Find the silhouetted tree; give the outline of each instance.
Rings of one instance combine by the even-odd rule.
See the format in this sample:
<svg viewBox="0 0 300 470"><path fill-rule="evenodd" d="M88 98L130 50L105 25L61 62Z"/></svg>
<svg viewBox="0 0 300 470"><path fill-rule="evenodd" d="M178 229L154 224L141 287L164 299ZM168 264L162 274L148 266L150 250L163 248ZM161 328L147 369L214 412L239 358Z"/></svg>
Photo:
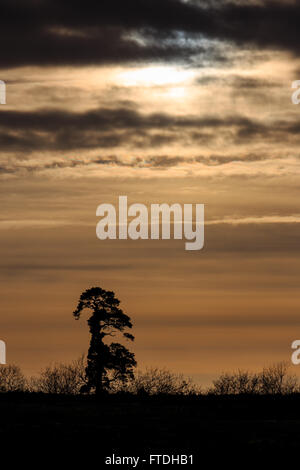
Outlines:
<svg viewBox="0 0 300 470"><path fill-rule="evenodd" d="M135 337L125 330L133 328L129 317L119 307L120 302L115 296L114 292L104 290L99 287L93 287L85 291L81 294L77 308L73 313L76 319L79 319L83 310L89 309L92 313L88 320L88 323L91 335L90 345L87 358L87 365L86 370L87 384L81 391L89 391L94 388L97 394L109 389L111 380L115 380L116 377L123 382L134 377L133 369L136 365L134 354L125 347L119 343L114 343L108 344L103 341L109 336L115 336L116 333L122 333L125 338L132 341Z"/></svg>

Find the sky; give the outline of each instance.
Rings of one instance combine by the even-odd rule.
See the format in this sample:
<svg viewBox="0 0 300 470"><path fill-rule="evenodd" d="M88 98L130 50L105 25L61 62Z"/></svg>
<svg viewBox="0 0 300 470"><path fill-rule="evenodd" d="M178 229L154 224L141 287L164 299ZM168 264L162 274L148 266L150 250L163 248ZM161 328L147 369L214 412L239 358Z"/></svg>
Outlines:
<svg viewBox="0 0 300 470"><path fill-rule="evenodd" d="M300 1L132 0L128 1L2 0L1 5L1 30L0 79L6 82L6 105L0 105L0 189L1 199L0 232L1 254L0 339L6 340L8 361L19 364L29 376L53 362L68 362L87 352L89 338L85 315L77 322L71 315L83 290L96 285L114 291L124 310L132 319L136 340L133 347L139 367L164 367L193 377L197 382L206 385L223 371L256 370L278 361L290 361L292 341L299 338L300 222L300 107L292 103L292 82L300 79ZM117 204L119 195L127 195L129 204L180 203L205 204L205 246L201 251L185 251L183 240L99 240L96 236L96 207L103 203ZM300 375L300 366L292 366L292 372Z"/></svg>

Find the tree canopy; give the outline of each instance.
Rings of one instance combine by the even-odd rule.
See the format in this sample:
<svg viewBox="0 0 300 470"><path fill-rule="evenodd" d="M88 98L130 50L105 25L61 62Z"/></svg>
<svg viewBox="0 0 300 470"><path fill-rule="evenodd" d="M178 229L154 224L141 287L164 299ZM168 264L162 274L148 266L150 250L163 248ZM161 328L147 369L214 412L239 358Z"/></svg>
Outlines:
<svg viewBox="0 0 300 470"><path fill-rule="evenodd" d="M87 384L85 388L88 391L95 390L97 394L109 389L111 381L117 379L125 382L134 376L133 370L136 365L134 353L130 352L126 347L117 342L107 343L108 337L112 337L118 333L122 334L125 339L133 341L135 337L127 331L133 327L129 316L125 314L119 306L120 302L115 296L114 291L107 291L99 287L92 287L81 294L77 307L73 313L74 317L78 320L82 313L86 309L91 311L91 315L88 319L88 323L91 337L87 360L86 372Z"/></svg>

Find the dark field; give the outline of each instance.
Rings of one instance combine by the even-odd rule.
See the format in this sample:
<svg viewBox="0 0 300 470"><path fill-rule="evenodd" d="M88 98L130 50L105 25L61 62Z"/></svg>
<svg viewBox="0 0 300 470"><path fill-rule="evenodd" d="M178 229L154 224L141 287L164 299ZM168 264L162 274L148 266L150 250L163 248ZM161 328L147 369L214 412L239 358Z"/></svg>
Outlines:
<svg viewBox="0 0 300 470"><path fill-rule="evenodd" d="M24 461L37 461L37 449L44 455L40 468L44 468L46 458L47 463L66 460L70 463L84 459L86 464L96 459L97 463L96 468L104 468L104 457L114 454L125 456L137 456L146 457L150 454L194 454L194 467L198 467L205 455L212 461L238 463L238 455L245 455L247 459L267 457L271 460L289 457L300 449L300 395L287 396L177 397L151 397L113 396L100 398L92 397L72 397L18 394L0 394L0 427L1 449L15 449L15 453L10 451L10 463ZM148 466L142 463L137 467L142 468Z"/></svg>

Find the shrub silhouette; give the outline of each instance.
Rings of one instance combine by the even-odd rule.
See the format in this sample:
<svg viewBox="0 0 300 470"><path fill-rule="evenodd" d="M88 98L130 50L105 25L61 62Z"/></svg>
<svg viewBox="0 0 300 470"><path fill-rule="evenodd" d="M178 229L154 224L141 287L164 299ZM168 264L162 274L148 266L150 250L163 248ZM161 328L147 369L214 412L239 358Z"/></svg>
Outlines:
<svg viewBox="0 0 300 470"><path fill-rule="evenodd" d="M257 373L251 373L247 371L239 371L235 373L224 373L213 382L213 386L207 392L211 394L221 395L244 394L268 394L280 394L284 395L299 392L299 388L297 378L296 376L288 374L289 365L285 362L281 362L262 369L264 371Z"/></svg>
<svg viewBox="0 0 300 470"><path fill-rule="evenodd" d="M193 383L192 379L184 377L183 374L177 374L165 369L151 367L144 370L138 370L135 375L135 378L125 384L119 383L118 381L113 384L112 391L118 392L119 391L125 391L135 395L159 395L163 394L174 395L185 395L200 394L200 387Z"/></svg>
<svg viewBox="0 0 300 470"><path fill-rule="evenodd" d="M262 373L260 375L260 383L261 393L266 394L289 394L298 391L298 383L296 375L288 375L289 364L285 362L280 362L263 369Z"/></svg>
<svg viewBox="0 0 300 470"><path fill-rule="evenodd" d="M130 374L122 361L119 362L119 358L123 351L123 347L116 347L116 343L112 343L110 361L107 366L107 379L109 383L109 388L105 388L112 394L122 392L140 396L163 395L172 395L187 396L208 394L221 396L230 395L288 395L300 392L299 384L296 376L288 374L289 364L282 362L264 368L261 372L255 373L240 370L236 372L222 374L213 382L213 386L206 391L182 374L177 374L165 369L151 367L144 370L139 370L134 374ZM87 373L87 361L83 355L69 364L59 363L45 367L38 376L26 379L19 366L13 365L0 365L0 392L20 392L25 391L52 394L77 395L84 390L90 391Z"/></svg>
<svg viewBox="0 0 300 470"><path fill-rule="evenodd" d="M76 360L69 364L60 363L48 366L41 371L39 376L31 378L28 384L28 389L33 392L40 392L50 394L67 394L72 395L79 394L81 389L86 383L86 376L85 372L86 362L83 355Z"/></svg>
<svg viewBox="0 0 300 470"><path fill-rule="evenodd" d="M12 364L8 365L0 365L0 392L24 391L26 387L26 380L20 368L16 365Z"/></svg>
<svg viewBox="0 0 300 470"><path fill-rule="evenodd" d="M88 308L92 313L88 320L88 323L91 335L90 345L87 358L86 376L87 380L85 385L81 390L87 392L95 390L96 394L101 394L104 390L109 390L112 381L118 380L124 383L128 380L134 377L133 369L136 365L134 354L120 343L114 343L108 344L104 342L109 336L115 336L116 333L120 333L127 339L133 341L135 337L125 330L133 328L129 317L119 307L120 302L115 296L114 292L104 290L99 287L94 287L82 292L76 309L73 313L76 319L80 318L82 312Z"/></svg>

